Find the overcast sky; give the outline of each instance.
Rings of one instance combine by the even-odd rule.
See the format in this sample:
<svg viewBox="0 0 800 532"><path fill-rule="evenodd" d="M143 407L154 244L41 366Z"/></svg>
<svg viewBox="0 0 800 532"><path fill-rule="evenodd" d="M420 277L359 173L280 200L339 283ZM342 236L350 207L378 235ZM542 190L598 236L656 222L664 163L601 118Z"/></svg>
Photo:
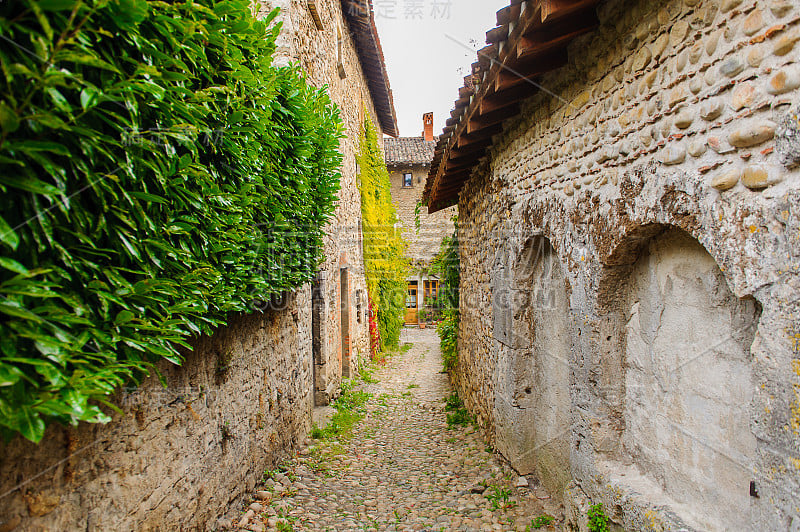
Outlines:
<svg viewBox="0 0 800 532"><path fill-rule="evenodd" d="M508 5L510 0L373 0L375 17L385 57L399 125L400 135L405 137L418 136L422 133L422 115L426 112L434 111L434 134L439 135L458 95L458 88L463 85L463 77L469 73L469 66L478 59L474 50L485 46L485 33L496 25L496 11Z"/></svg>

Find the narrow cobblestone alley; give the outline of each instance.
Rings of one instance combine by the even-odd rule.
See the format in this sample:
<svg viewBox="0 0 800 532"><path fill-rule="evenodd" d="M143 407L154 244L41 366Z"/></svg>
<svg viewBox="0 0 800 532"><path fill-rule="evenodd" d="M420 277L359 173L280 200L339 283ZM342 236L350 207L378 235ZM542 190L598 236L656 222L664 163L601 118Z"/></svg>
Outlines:
<svg viewBox="0 0 800 532"><path fill-rule="evenodd" d="M442 366L435 329L405 329L400 343L409 344L377 371L360 388L372 395L365 404L365 417L353 427L352 438L314 440L291 462L272 474L253 496L254 502L240 518L239 527L252 530L520 530L548 529L546 515L557 516L552 524L559 525L561 510L531 478L529 486L521 487L522 480L487 448L478 431L470 424L448 427L444 399L451 391L446 375L440 372Z"/></svg>

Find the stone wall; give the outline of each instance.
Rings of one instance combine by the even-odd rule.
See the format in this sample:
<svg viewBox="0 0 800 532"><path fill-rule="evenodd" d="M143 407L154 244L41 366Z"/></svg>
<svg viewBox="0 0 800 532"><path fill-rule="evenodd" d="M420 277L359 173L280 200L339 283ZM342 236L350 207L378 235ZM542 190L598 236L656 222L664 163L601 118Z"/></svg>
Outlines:
<svg viewBox="0 0 800 532"><path fill-rule="evenodd" d="M341 143L341 151L344 156L339 200L334 219L325 229L326 235L324 241L325 257L315 289L318 294L318 313L320 339L318 343L315 377L316 402L327 405L338 393L342 376L348 377L356 372L359 364L370 357L366 287L363 259L360 192L358 188L356 156L359 148L359 135L362 130L366 111L378 130L378 139L383 136L359 58L339 0L315 0L322 29L318 28L305 0L261 0L262 13L267 13L273 6L283 9L277 20L283 22L283 32L278 42L277 58L279 63L297 62L307 74L309 82L318 87L326 86L333 102L339 107L344 124L345 136ZM349 331L342 331L342 301L349 314ZM342 270L347 269L349 294L342 294ZM339 35L343 37L340 54L338 47ZM343 336L349 340L349 347L342 340Z"/></svg>
<svg viewBox="0 0 800 532"><path fill-rule="evenodd" d="M123 408L108 425L81 424L78 428L51 426L39 446L19 438L2 447L0 462L0 524L3 530L215 530L217 515L251 491L264 472L287 454L309 431L313 403L310 317L310 289L305 288L288 297L282 309L232 317L229 325L210 337L201 337L181 367L163 364L159 368L168 386L162 387L155 375L119 393L114 402Z"/></svg>
<svg viewBox="0 0 800 532"><path fill-rule="evenodd" d="M585 530L588 504L601 502L612 519L627 530L793 530L800 527L800 398L799 326L800 320L800 135L800 67L797 63L800 8L790 1L699 0L611 1L599 6L600 28L571 44L569 65L538 80L557 97L542 92L526 102L520 116L509 121L486 159L475 170L459 198L460 236L462 247L460 361L453 382L494 443L518 469L534 471L550 487L564 486L563 464L568 463L570 482L562 492L572 528ZM543 399L550 412L536 410Z"/></svg>
<svg viewBox="0 0 800 532"><path fill-rule="evenodd" d="M452 235L454 228L452 219L457 213L457 207L452 207L428 215L427 207L421 207L419 216L420 224L419 232L416 228L415 217L416 206L421 199L430 166L414 165L404 167L400 166L390 168L391 192L392 198L402 226L403 236L409 243L407 254L415 265L427 264L439 252L441 241L446 237ZM412 187L403 187L403 173L412 173Z"/></svg>

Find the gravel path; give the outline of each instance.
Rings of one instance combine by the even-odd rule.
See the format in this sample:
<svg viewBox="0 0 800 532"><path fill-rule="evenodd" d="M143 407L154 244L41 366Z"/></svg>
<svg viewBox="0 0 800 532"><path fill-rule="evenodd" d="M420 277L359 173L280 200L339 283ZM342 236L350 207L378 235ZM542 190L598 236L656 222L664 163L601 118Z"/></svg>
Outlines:
<svg viewBox="0 0 800 532"><path fill-rule="evenodd" d="M351 438L314 440L280 473L276 473L262 485L239 523L239 528L253 530L324 530L339 531L362 530L534 530L532 520L546 513L557 517L552 525L560 525L561 510L531 478L528 486L487 447L479 433L471 425L448 428L443 398L452 392L443 373L435 330L404 329L401 342L414 344L409 349L393 357L372 376L379 382L360 385L373 396L365 404L366 416L354 426ZM541 530L554 529L545 525Z"/></svg>

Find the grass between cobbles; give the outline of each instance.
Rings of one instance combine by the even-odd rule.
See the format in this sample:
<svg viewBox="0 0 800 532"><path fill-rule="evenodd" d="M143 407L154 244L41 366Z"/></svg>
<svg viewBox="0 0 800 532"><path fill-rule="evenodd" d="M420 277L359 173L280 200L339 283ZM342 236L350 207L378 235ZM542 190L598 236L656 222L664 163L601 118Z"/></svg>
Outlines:
<svg viewBox="0 0 800 532"><path fill-rule="evenodd" d="M450 395L444 398L445 406L445 410L447 413L447 427L451 429L457 426L466 426L473 425L475 422L474 418L464 406L463 402L454 390Z"/></svg>

